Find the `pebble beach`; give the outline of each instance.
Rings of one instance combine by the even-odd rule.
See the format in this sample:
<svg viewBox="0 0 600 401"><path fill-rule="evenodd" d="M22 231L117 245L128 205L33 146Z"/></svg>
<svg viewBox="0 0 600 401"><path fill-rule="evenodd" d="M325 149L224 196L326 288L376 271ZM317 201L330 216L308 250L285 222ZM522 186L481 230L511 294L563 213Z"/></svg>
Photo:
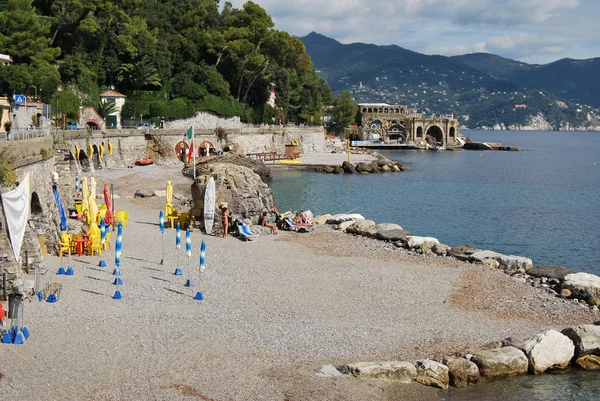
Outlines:
<svg viewBox="0 0 600 401"><path fill-rule="evenodd" d="M166 228L164 264L158 220L159 210L164 207L164 198L132 198L136 190L161 190L171 178L176 192L188 197L191 181L182 176L180 167L148 167L103 171L94 175L99 185L114 184L117 208L129 211L129 223L123 235L121 300L114 300L114 247L101 255L108 267L100 269L98 256L71 257L75 275L68 277L54 275L62 263L57 256L46 257L48 271L41 282L59 281L63 286L57 304L29 300L25 302L25 322L31 334L25 345L2 345L0 399L94 400L187 399L216 400L335 400L438 399L444 391L414 384L317 376L322 364L339 366L356 361L412 360L471 352L508 336L527 337L549 328L557 329L598 320L598 314L578 304L555 297L503 273L444 257L416 255L381 241L353 236L322 226L307 234L279 231L278 235L262 234L254 243L206 235L196 229L192 233L192 257L185 256L185 236L177 257L174 230ZM206 241L206 269L200 276L198 266L200 242ZM192 299L198 290L203 292L203 302ZM175 267L181 267L185 276L174 276ZM183 286L188 278L196 282L193 288Z"/></svg>

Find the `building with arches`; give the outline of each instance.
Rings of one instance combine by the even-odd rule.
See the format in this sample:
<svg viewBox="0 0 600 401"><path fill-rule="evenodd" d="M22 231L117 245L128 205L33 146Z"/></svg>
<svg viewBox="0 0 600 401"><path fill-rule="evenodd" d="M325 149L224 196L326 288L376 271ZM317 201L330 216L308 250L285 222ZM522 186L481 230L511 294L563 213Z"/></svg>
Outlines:
<svg viewBox="0 0 600 401"><path fill-rule="evenodd" d="M362 117L363 139L368 140L377 139L384 142L404 142L409 141L419 144L439 144L445 146L459 145L457 139L459 135L459 122L452 116L427 116L408 110L407 106L399 105L391 105L384 103L365 103L359 105Z"/></svg>

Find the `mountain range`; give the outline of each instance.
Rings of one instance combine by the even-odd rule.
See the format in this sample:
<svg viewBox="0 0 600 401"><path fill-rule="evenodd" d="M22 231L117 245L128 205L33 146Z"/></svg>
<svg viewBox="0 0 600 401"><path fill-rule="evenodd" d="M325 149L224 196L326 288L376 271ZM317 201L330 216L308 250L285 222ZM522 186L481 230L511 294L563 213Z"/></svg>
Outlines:
<svg viewBox="0 0 600 401"><path fill-rule="evenodd" d="M600 126L598 107L600 106L600 58L582 60L564 59L545 65L529 64L486 53L478 53L449 57L437 55L426 55L394 45L381 46L362 43L343 44L331 38L313 32L301 38L320 76L328 82L334 92L350 90L358 102L384 102L394 104L403 104L423 113L449 114L454 112L464 126L473 128L522 129L593 129Z"/></svg>

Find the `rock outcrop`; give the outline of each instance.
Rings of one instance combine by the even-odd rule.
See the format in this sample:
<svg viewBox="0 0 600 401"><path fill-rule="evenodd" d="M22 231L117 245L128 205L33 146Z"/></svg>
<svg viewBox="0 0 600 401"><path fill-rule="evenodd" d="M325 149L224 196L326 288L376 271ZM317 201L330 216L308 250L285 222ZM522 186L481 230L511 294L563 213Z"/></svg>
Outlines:
<svg viewBox="0 0 600 401"><path fill-rule="evenodd" d="M417 371L414 365L408 362L403 362L391 361L389 362L359 362L346 365L345 370L349 373L358 378L375 379L389 379L405 383L409 383L417 377Z"/></svg>
<svg viewBox="0 0 600 401"><path fill-rule="evenodd" d="M479 367L482 380L486 381L498 378L527 373L528 369L528 359L522 351L513 347L504 347L502 348L486 350L474 354L471 360Z"/></svg>
<svg viewBox="0 0 600 401"><path fill-rule="evenodd" d="M579 326L569 327L563 330L562 333L573 341L575 348L575 358L579 358L582 356L592 354L600 356L600 326L592 325L581 325Z"/></svg>
<svg viewBox="0 0 600 401"><path fill-rule="evenodd" d="M471 384L475 384L479 381L480 377L479 369L476 364L464 358L454 357L445 357L442 362L449 368L449 374L450 384L455 387L463 387Z"/></svg>
<svg viewBox="0 0 600 401"><path fill-rule="evenodd" d="M564 281L561 289L567 289L571 291L572 297L584 300L591 305L600 305L600 277L592 274L584 273L572 273L574 274L569 274L564 277Z"/></svg>
<svg viewBox="0 0 600 401"><path fill-rule="evenodd" d="M415 365L417 373L416 381L422 384L430 386L438 387L443 389L448 388L449 380L449 370L447 366L441 363L426 359L417 361Z"/></svg>
<svg viewBox="0 0 600 401"><path fill-rule="evenodd" d="M209 163L202 168L202 175L196 181L192 187L193 204L192 211L197 219L202 212L204 203L204 189L209 176L215 177L216 201L217 207L213 231L218 233L221 228L221 214L218 206L225 202L233 218L241 217L248 218L253 224L257 224L264 211L269 211L273 209L273 200L271 189L262 181L260 177L249 168L243 166L226 163Z"/></svg>
<svg viewBox="0 0 600 401"><path fill-rule="evenodd" d="M565 368L573 357L575 347L571 339L555 330L550 330L536 335L524 343L524 351L529 361L529 371L535 374L540 374L549 369L561 369Z"/></svg>
<svg viewBox="0 0 600 401"><path fill-rule="evenodd" d="M251 159L240 154L229 152L221 156L211 158L196 163L196 176L198 177L203 175L207 175L210 170L212 165L217 164L229 164L246 167L250 169L255 173L259 175L261 179L265 181L273 179L271 171L262 161ZM193 179L193 167L191 164L183 169L182 174Z"/></svg>

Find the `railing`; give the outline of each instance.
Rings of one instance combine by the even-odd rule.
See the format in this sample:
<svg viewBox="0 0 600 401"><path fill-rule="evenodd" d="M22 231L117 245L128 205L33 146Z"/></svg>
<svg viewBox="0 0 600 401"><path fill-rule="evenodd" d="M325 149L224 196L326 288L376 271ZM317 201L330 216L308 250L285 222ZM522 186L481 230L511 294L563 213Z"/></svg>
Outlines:
<svg viewBox="0 0 600 401"><path fill-rule="evenodd" d="M10 141L17 140L30 139L35 138L42 137L50 135L50 130L46 128L44 129L16 129L12 128L9 133L0 133L0 141L5 140L3 141L10 140Z"/></svg>

